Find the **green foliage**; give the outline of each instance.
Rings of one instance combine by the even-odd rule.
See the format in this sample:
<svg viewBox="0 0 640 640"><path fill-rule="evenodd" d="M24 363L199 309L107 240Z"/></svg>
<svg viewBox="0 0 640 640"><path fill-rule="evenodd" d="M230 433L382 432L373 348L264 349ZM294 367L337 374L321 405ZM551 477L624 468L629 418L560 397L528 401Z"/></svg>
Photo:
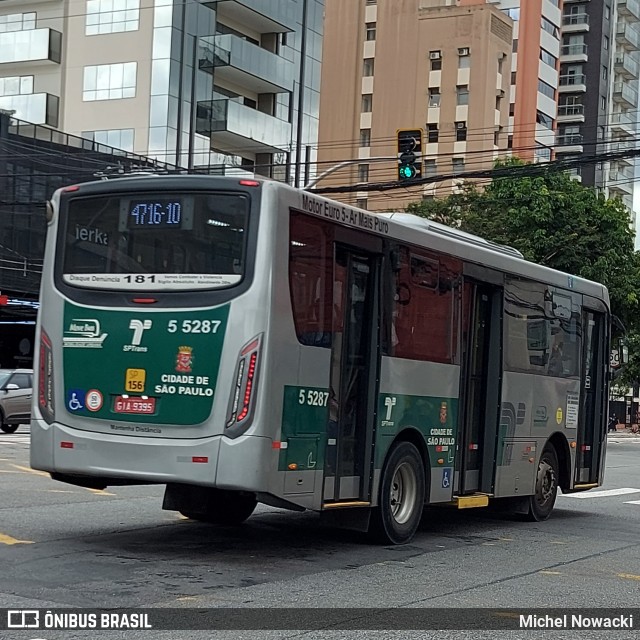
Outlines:
<svg viewBox="0 0 640 640"><path fill-rule="evenodd" d="M473 184L466 183L460 192L443 199L410 204L407 211L454 226L496 242L517 248L528 260L603 283L609 290L612 310L626 325L630 338L630 372L634 371L635 379L640 379L640 321L638 292L640 288L640 255L634 251L634 242L629 211L619 199L607 199L600 193L575 181L565 172L527 165L516 158L496 163L497 170L503 169L503 175L495 178L483 188Z"/></svg>

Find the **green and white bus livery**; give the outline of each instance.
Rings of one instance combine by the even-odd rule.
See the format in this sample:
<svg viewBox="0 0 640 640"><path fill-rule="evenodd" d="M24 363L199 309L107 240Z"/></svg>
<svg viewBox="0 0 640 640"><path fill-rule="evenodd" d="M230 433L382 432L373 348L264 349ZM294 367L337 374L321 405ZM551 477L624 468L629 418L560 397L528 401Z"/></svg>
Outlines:
<svg viewBox="0 0 640 640"><path fill-rule="evenodd" d="M250 516L258 502L289 509L318 511L326 522L367 531L384 542L405 543L415 535L425 505L482 506L498 501L536 521L549 517L559 488L568 493L601 485L603 479L611 315L604 286L528 262L516 251L406 213L376 215L271 181L178 175L133 177L75 185L57 191L48 205L48 230L37 333L36 382L31 429L31 465L61 481L92 488L134 484L166 484L163 507L204 522L238 524Z"/></svg>

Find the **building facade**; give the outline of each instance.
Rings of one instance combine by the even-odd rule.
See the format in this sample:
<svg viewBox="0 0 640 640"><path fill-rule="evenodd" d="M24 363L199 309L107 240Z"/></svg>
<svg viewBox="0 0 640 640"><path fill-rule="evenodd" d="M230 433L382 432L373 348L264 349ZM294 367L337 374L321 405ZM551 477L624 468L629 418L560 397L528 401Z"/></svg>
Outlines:
<svg viewBox="0 0 640 640"><path fill-rule="evenodd" d="M604 11L611 12L614 32L611 42L612 65L611 102L607 132L610 142L609 149L614 152L636 149L639 126L638 107L638 80L640 76L640 2L636 0L620 0L616 3L612 4L608 9L608 1ZM633 157L610 162L607 184L609 195L618 195L631 210L639 209L634 202L635 172L636 161ZM636 234L636 247L638 247L638 239Z"/></svg>
<svg viewBox="0 0 640 640"><path fill-rule="evenodd" d="M16 117L184 167L222 173L255 173L299 183L306 177L306 167L314 160L317 139L323 8L323 0L220 0L213 2L194 0L1 0L0 5L0 108L15 110Z"/></svg>
<svg viewBox="0 0 640 640"><path fill-rule="evenodd" d="M418 199L450 193L465 172L492 168L495 158L506 153L511 61L512 21L491 5L461 7L439 0L326 0L318 156L320 174L346 161L351 163L323 178L318 186L338 186L397 180L398 174L398 129L422 130L421 177L435 180L424 185L386 193L361 191L335 196L344 201L376 211L399 209Z"/></svg>

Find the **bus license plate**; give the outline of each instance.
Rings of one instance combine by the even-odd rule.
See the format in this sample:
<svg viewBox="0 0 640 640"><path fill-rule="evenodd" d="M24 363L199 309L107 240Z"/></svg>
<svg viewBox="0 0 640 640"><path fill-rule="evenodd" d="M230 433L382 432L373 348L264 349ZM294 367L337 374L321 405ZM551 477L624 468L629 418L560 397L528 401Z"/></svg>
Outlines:
<svg viewBox="0 0 640 640"><path fill-rule="evenodd" d="M151 414L155 413L156 398L148 398L144 399L139 397L129 397L125 398L121 396L116 396L114 404L114 413L139 414Z"/></svg>

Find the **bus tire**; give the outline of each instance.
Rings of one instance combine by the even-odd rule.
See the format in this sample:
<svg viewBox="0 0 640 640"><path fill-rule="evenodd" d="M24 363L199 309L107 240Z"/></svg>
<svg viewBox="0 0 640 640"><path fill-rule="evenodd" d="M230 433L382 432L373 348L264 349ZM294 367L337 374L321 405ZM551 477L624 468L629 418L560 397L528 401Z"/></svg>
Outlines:
<svg viewBox="0 0 640 640"><path fill-rule="evenodd" d="M224 525L238 525L244 522L251 516L257 505L257 500L253 496L241 494L237 492L220 490L213 490L207 504L203 510L191 510L179 511L182 515L190 519L211 524Z"/></svg>
<svg viewBox="0 0 640 640"><path fill-rule="evenodd" d="M381 477L378 507L372 510L369 534L374 541L385 544L405 544L412 539L419 525L423 510L425 495L425 477L424 464L417 448L410 442L402 441L394 444L388 456Z"/></svg>
<svg viewBox="0 0 640 640"><path fill-rule="evenodd" d="M555 449L552 445L547 445L541 455L536 475L535 486L535 491L533 495L529 497L529 508L526 516L526 520L538 522L546 520L550 515L554 507L558 491L559 473L559 466L557 456Z"/></svg>

